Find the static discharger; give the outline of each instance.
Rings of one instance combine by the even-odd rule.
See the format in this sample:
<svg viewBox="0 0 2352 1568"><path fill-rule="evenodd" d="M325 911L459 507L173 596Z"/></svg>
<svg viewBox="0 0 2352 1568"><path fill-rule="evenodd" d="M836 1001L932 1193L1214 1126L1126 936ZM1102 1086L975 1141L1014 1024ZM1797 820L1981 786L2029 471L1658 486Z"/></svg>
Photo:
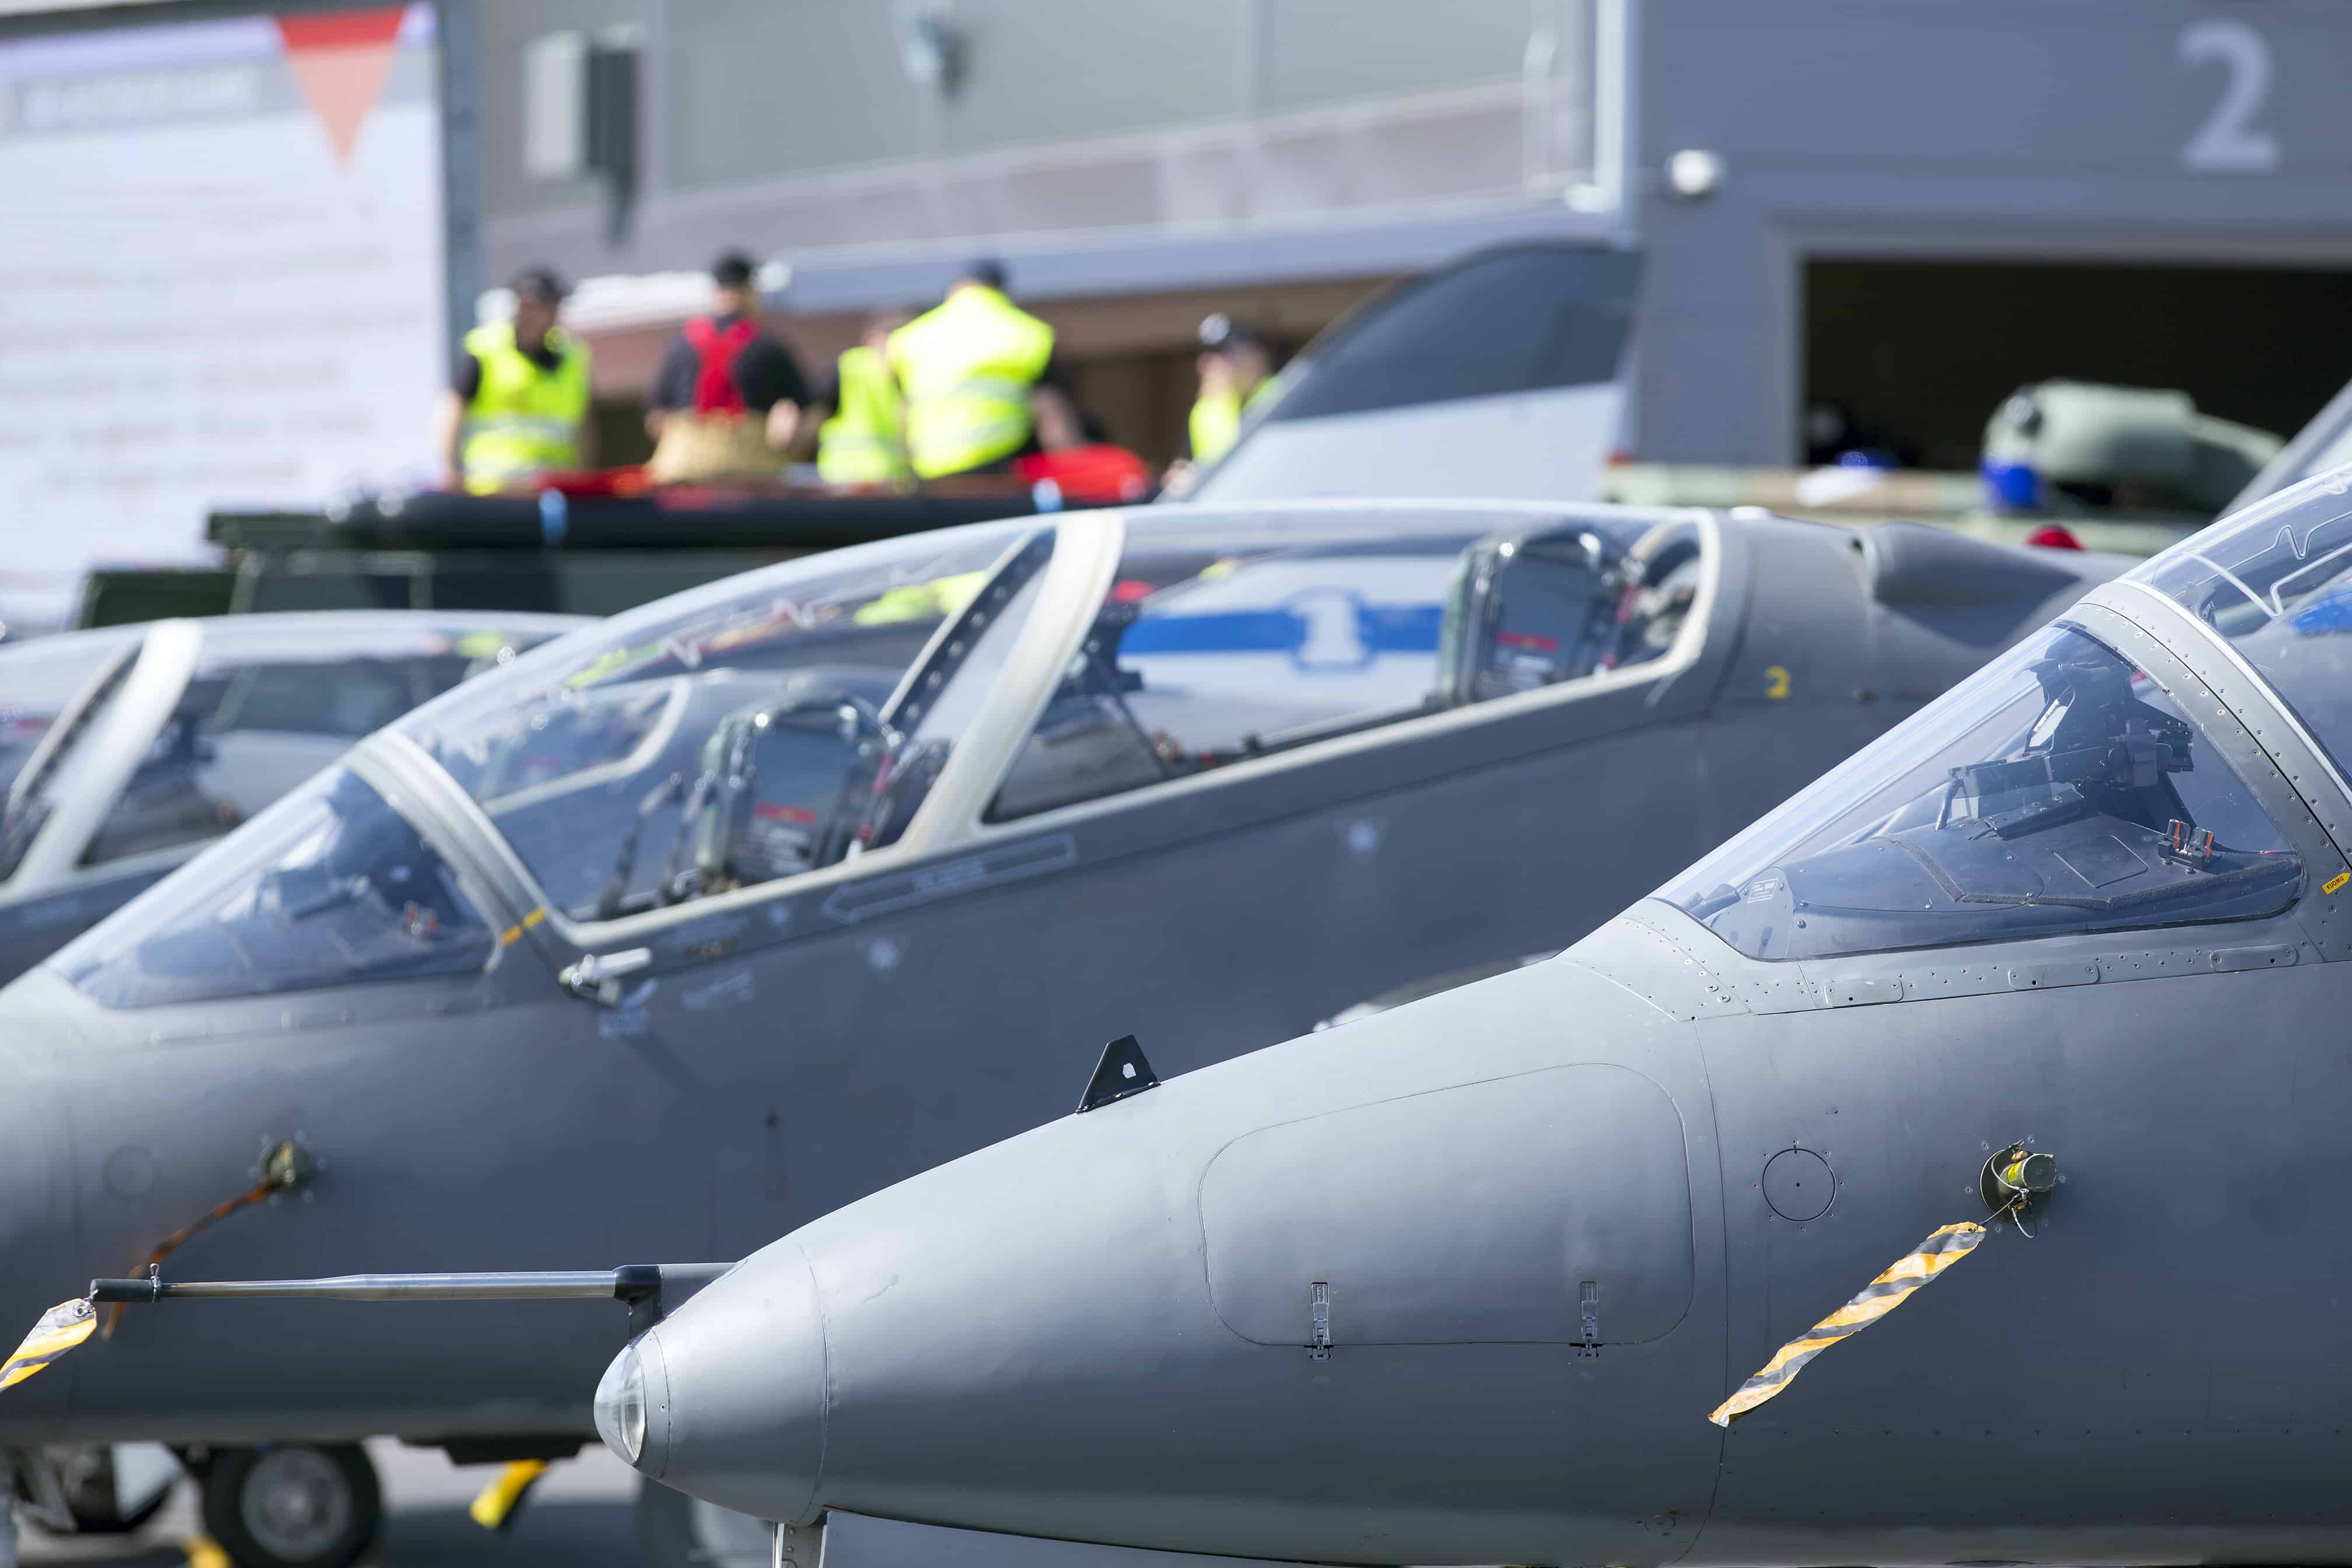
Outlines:
<svg viewBox="0 0 2352 1568"><path fill-rule="evenodd" d="M1973 1252L1987 1234L1986 1223L1960 1222L1934 1230L1918 1247L1887 1268L1843 1306L1786 1345L1706 1418L1720 1426L1779 1395L1809 1363L1827 1349L1878 1321L1959 1260ZM2032 1204L2054 1189L2060 1177L2055 1156L2030 1150L2022 1142L2010 1145L1988 1158L1980 1180L1990 1223L2009 1215L2027 1237L2021 1216Z"/></svg>

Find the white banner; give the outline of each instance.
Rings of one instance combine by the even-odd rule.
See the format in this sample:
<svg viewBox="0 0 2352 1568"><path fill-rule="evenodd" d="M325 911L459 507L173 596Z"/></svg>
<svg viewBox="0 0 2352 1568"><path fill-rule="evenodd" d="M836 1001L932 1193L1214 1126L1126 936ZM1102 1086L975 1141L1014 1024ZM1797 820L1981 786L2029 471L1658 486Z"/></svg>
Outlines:
<svg viewBox="0 0 2352 1568"><path fill-rule="evenodd" d="M94 9L102 5L123 6L159 3L159 0L0 0L0 16L42 14Z"/></svg>
<svg viewBox="0 0 2352 1568"><path fill-rule="evenodd" d="M100 30L0 43L0 192L7 193L0 266L0 615L26 630L65 616L90 564L204 562L204 514L219 505L317 505L351 486L411 479L430 471L429 412L446 379L441 132L433 9L421 5Z"/></svg>

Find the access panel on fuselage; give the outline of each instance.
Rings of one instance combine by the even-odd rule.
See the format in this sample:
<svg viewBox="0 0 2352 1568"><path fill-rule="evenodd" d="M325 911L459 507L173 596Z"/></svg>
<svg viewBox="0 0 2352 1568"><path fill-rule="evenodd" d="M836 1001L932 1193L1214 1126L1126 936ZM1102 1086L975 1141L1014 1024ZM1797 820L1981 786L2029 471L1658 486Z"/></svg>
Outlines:
<svg viewBox="0 0 2352 1568"><path fill-rule="evenodd" d="M1530 1342L1640 1343L1667 1335L1689 1312L1693 1286L1690 1192L1685 1140L1675 1105L1657 1084L1626 1067L1582 1063L1384 1101L1260 1130L1231 1143L1210 1163L1200 1190L1210 1292L1218 1316L1242 1337L1265 1344L1303 1343L1315 1287L1322 1285L1329 1342L1350 1345Z"/></svg>

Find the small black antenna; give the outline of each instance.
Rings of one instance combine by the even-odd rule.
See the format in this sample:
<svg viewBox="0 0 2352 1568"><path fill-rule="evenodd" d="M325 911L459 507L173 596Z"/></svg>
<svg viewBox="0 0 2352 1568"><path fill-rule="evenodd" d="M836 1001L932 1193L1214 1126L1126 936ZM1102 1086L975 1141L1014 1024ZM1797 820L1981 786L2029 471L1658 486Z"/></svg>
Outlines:
<svg viewBox="0 0 2352 1568"><path fill-rule="evenodd" d="M1141 1050L1136 1037L1129 1035L1108 1043L1078 1106L1077 1113L1084 1113L1157 1087L1160 1081Z"/></svg>

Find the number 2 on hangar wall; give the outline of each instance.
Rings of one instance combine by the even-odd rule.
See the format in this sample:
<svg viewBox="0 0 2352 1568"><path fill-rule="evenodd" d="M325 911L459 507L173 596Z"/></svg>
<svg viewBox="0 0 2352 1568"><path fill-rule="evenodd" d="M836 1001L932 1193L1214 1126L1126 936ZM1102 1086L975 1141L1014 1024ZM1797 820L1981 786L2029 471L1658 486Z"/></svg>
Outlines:
<svg viewBox="0 0 2352 1568"><path fill-rule="evenodd" d="M2281 153L2274 137L2253 125L2267 98L2272 76L2272 55L2266 40L2251 25L2237 19L2217 19L2190 24L2179 36L2178 55L2182 63L2194 67L2218 62L2227 68L2222 93L2201 126L2182 150L2182 163L2189 171L2204 173L2260 173L2277 168Z"/></svg>

